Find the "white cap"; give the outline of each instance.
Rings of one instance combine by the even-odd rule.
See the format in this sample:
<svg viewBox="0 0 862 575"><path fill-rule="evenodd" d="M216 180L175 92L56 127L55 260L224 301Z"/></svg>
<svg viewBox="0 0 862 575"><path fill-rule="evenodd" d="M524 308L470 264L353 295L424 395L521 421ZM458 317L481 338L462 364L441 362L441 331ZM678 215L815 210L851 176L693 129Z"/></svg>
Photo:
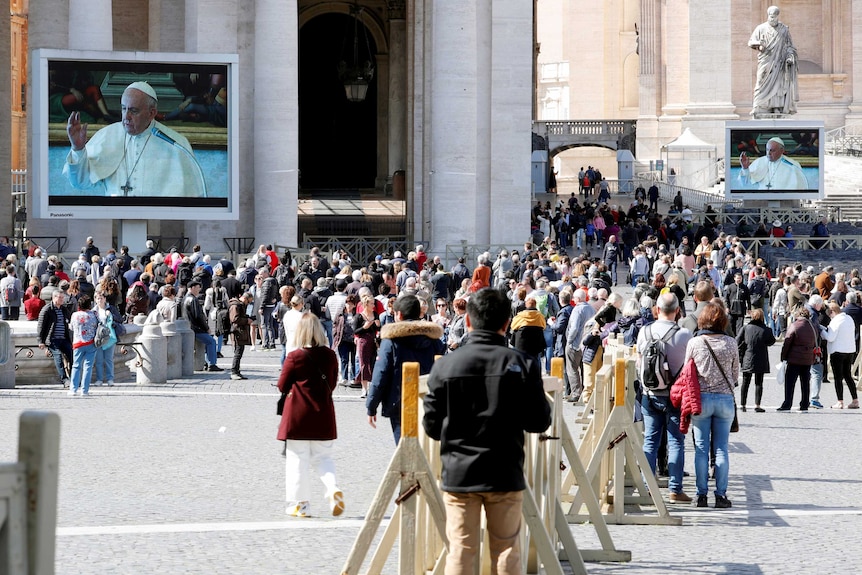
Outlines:
<svg viewBox="0 0 862 575"><path fill-rule="evenodd" d="M158 101L158 97L154 89L146 82L140 81L136 81L129 85L126 89L135 89L140 91L146 94L157 101Z"/></svg>

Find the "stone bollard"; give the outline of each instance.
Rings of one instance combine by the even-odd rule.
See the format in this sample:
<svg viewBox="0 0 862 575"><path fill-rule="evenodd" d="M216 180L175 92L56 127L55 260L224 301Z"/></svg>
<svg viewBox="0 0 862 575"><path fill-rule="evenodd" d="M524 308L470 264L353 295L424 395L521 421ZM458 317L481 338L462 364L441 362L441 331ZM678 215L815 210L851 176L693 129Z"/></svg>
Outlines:
<svg viewBox="0 0 862 575"><path fill-rule="evenodd" d="M11 389L15 387L16 366L14 346L12 342L12 331L9 323L4 321L0 321L0 389Z"/></svg>
<svg viewBox="0 0 862 575"><path fill-rule="evenodd" d="M204 343L196 339L195 338L194 347L194 371L204 371L206 366L206 347Z"/></svg>
<svg viewBox="0 0 862 575"><path fill-rule="evenodd" d="M137 371L136 380L138 384L158 384L167 382L167 340L163 337L161 329L158 325L151 324L143 326L143 332L140 339L141 347L141 366Z"/></svg>
<svg viewBox="0 0 862 575"><path fill-rule="evenodd" d="M194 359L195 340L193 332L188 321L182 318L178 318L175 322L176 331L180 337L181 343L181 377L188 377L194 375L195 364Z"/></svg>
<svg viewBox="0 0 862 575"><path fill-rule="evenodd" d="M181 337L174 322L165 321L160 324L162 333L166 340L167 350L167 380L173 380L178 379L182 377L182 344Z"/></svg>

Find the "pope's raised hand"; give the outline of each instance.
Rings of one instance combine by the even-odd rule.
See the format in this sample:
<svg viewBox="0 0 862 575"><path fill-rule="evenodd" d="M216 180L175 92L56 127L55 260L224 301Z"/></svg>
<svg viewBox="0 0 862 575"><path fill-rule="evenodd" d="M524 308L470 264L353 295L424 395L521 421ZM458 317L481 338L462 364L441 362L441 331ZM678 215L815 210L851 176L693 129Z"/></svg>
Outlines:
<svg viewBox="0 0 862 575"><path fill-rule="evenodd" d="M79 112L72 112L67 123L67 134L73 149L78 151L84 148L87 140L87 132L88 124L81 124Z"/></svg>

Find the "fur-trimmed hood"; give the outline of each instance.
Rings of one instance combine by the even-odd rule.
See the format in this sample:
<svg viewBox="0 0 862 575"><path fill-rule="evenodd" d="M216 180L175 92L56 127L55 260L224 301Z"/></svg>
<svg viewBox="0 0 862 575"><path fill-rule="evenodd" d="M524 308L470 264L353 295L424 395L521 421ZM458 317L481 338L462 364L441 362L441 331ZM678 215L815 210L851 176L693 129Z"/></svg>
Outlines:
<svg viewBox="0 0 862 575"><path fill-rule="evenodd" d="M417 320L415 321L404 321L389 323L383 326L380 333L381 339L395 339L413 336L425 336L432 339L440 339L443 335L443 328L435 323L423 320Z"/></svg>

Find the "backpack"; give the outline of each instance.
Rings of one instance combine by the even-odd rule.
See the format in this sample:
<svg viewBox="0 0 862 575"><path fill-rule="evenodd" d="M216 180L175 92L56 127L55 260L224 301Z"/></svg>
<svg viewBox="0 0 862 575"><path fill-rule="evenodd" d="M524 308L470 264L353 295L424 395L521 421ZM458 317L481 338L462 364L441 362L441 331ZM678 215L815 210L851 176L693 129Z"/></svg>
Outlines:
<svg viewBox="0 0 862 575"><path fill-rule="evenodd" d="M760 307L763 301L765 294L765 281L761 278L755 278L749 291L750 293L749 298L752 305L756 307Z"/></svg>
<svg viewBox="0 0 862 575"><path fill-rule="evenodd" d="M4 291L4 298L7 304L20 299L20 293L14 280L8 284Z"/></svg>
<svg viewBox="0 0 862 575"><path fill-rule="evenodd" d="M537 309L543 316L546 320L549 316L549 297L547 293L541 295L535 296L536 305Z"/></svg>
<svg viewBox="0 0 862 575"><path fill-rule="evenodd" d="M662 338L658 339L653 338L650 324L646 329L645 334L647 341L642 352L640 380L646 389L654 391L661 391L669 389L673 384L678 374L671 373L668 364L666 345L680 328L678 325L673 325Z"/></svg>
<svg viewBox="0 0 862 575"><path fill-rule="evenodd" d="M275 268L274 273L275 280L278 282L279 287L283 287L291 284L293 279L294 274L292 269L287 265L281 264Z"/></svg>
<svg viewBox="0 0 862 575"><path fill-rule="evenodd" d="M216 335L227 335L231 333L231 323L228 309L219 309L216 313Z"/></svg>

